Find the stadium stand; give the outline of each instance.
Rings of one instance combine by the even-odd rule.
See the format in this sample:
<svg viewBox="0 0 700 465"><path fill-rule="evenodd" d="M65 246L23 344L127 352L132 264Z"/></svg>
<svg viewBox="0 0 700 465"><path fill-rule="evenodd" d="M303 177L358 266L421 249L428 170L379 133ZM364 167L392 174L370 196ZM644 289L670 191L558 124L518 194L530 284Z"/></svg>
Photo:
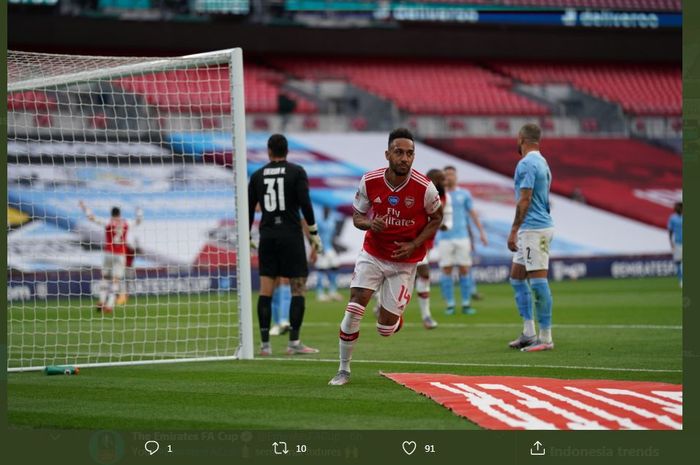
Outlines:
<svg viewBox="0 0 700 465"><path fill-rule="evenodd" d="M579 188L589 204L602 209L660 227L665 227L669 209L673 202L672 198L682 185L682 159L675 153L633 139L591 138L562 138L556 139L544 138L541 150L546 157L553 173L552 191L569 197ZM513 138L457 138L453 139L428 139L426 143L466 160L511 177L519 159Z"/></svg>
<svg viewBox="0 0 700 465"><path fill-rule="evenodd" d="M119 80L120 84L130 91L145 95L149 103L169 111L190 111L204 113L214 113L227 112L230 104L230 95L228 89L228 67L218 67L214 68L169 72ZM253 113L273 113L277 111L277 98L284 80L283 76L273 71L257 65L246 63L244 81L246 100L246 111ZM312 113L316 111L315 103L298 96L296 112L301 113ZM210 82L211 86L201 86L202 79ZM177 79L169 78L172 73L178 73ZM192 79L187 79L187 74L192 74ZM170 88L175 85L179 88Z"/></svg>
<svg viewBox="0 0 700 465"><path fill-rule="evenodd" d="M350 59L281 58L271 62L300 78L314 80L333 78L345 79L357 86L383 98L391 100L401 109L416 114L454 115L459 114L484 115L544 115L549 113L548 108L510 91L512 83L510 79L470 63L442 61Z"/></svg>
<svg viewBox="0 0 700 465"><path fill-rule="evenodd" d="M125 90L144 95L148 103L170 112L186 112L218 114L229 111L230 97L228 86L228 67L169 72L122 79L118 82ZM284 82L284 76L272 70L253 64L246 64L245 77L246 110L250 113L277 113L278 95ZM36 122L36 126L47 126L44 120L59 110L55 97L50 92L38 91L9 93L7 99L8 111L38 113L42 120ZM318 110L314 102L294 94L297 104L295 112L303 114L312 114ZM206 78L210 85L202 86L200 80L195 80L196 76ZM177 79L171 79L170 73L178 73ZM191 79L186 78L191 74Z"/></svg>
<svg viewBox="0 0 700 465"><path fill-rule="evenodd" d="M680 66L676 65L608 64L582 64L497 62L491 64L492 68L527 84L569 83L583 91L605 100L621 105L628 114L641 115L676 116L681 114L682 101L682 83Z"/></svg>

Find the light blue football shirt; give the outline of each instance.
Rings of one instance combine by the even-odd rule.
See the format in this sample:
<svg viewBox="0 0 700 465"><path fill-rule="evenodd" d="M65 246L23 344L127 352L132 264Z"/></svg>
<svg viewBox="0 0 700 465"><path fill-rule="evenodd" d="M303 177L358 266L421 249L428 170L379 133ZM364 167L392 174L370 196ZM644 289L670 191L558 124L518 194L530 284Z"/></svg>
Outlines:
<svg viewBox="0 0 700 465"><path fill-rule="evenodd" d="M520 189L532 189L532 199L523 223L520 228L522 230L529 230L550 228L554 226L550 212L549 193L552 179L551 172L545 159L538 151L531 151L524 156L517 164L514 177L515 191L515 195L516 203L520 198Z"/></svg>
<svg viewBox="0 0 700 465"><path fill-rule="evenodd" d="M682 226L683 222L682 216L674 212L669 218L667 229L672 233L673 239L675 244L682 244L683 238L683 230Z"/></svg>
<svg viewBox="0 0 700 465"><path fill-rule="evenodd" d="M468 189L458 188L448 193L453 211L453 221L452 228L446 231L438 230L437 240L448 239L461 239L469 237L468 231L468 227L470 219L469 215L473 207L473 197Z"/></svg>

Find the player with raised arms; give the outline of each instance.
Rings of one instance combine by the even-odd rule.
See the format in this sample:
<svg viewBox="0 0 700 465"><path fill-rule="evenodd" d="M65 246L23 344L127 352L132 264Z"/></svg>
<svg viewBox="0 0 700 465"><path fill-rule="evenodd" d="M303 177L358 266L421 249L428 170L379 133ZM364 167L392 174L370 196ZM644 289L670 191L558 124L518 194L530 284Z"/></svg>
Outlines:
<svg viewBox="0 0 700 465"><path fill-rule="evenodd" d="M99 289L97 310L106 313L112 313L115 303L116 297L121 287L121 283L125 276L125 270L127 258L127 236L129 229L129 223L121 217L121 211L119 207L113 207L111 211L111 218L107 221L96 217L83 201L79 201L79 206L89 220L105 228L104 259L103 258L102 278ZM139 225L143 218L143 212L139 207L136 211L135 225Z"/></svg>
<svg viewBox="0 0 700 465"><path fill-rule="evenodd" d="M259 224L260 238L259 244L260 290L257 307L261 337L260 355L267 356L272 354L269 337L272 314L271 304L276 278L280 277L289 278L292 292L289 314L290 323L289 340L286 353L292 355L318 353L318 349L306 346L300 342L300 331L305 310L305 292L306 280L309 273L300 210L308 226L309 238L312 247L318 254L323 250L310 198L308 178L303 167L287 161L288 143L286 137L280 134L274 134L269 137L267 145L270 162L251 175L248 188L250 225L252 226L257 205L261 204L262 216Z"/></svg>
<svg viewBox="0 0 700 465"><path fill-rule="evenodd" d="M350 299L341 322L339 336L340 361L339 372L330 380L329 385L344 385L350 381L350 365L353 348L359 336L360 325L365 309L375 291L380 290L382 305L378 315L376 327L381 336L388 337L400 330L403 322L402 314L411 297L417 265L427 254L426 242L432 238L442 223L443 215L439 194L434 184L422 174L412 169L415 153L414 137L408 129L400 128L390 132L385 157L389 165L364 174L354 199L353 223L358 229L366 231L363 247L358 256L351 282Z"/></svg>
<svg viewBox="0 0 700 465"><path fill-rule="evenodd" d="M550 245L553 235L553 222L550 212L549 194L552 178L551 172L546 160L539 151L541 135L541 128L535 124L525 124L519 131L517 141L518 151L521 156L516 168L514 177L516 208L515 216L507 243L509 249L514 253L510 279L515 295L515 302L524 324L522 335L509 343L509 347L527 352L550 350L554 348L551 332L552 312L552 296L547 279L548 271ZM536 335L533 316L532 299L533 294L539 327L539 339Z"/></svg>

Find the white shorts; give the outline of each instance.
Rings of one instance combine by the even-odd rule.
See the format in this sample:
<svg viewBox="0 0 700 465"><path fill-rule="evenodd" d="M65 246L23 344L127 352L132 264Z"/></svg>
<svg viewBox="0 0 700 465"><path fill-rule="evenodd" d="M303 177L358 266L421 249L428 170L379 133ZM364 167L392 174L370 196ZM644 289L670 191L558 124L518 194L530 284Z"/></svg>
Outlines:
<svg viewBox="0 0 700 465"><path fill-rule="evenodd" d="M681 244L674 244L673 247L673 261L679 262L683 260L683 245Z"/></svg>
<svg viewBox="0 0 700 465"><path fill-rule="evenodd" d="M124 277L125 271L126 255L118 255L110 253L105 253L104 256L102 273L104 278L114 278L121 279Z"/></svg>
<svg viewBox="0 0 700 465"><path fill-rule="evenodd" d="M514 253L513 262L525 266L527 271L544 270L548 270L550 245L553 237L554 228L547 228L536 230L522 230L518 231L517 240L517 246L518 250Z"/></svg>
<svg viewBox="0 0 700 465"><path fill-rule="evenodd" d="M471 240L468 238L464 238L460 239L442 239L438 242L439 262L440 268L456 266L463 266L470 267L472 264L472 251Z"/></svg>
<svg viewBox="0 0 700 465"><path fill-rule="evenodd" d="M410 300L416 275L417 263L411 263L395 262L379 259L362 250L357 259L350 286L359 288L370 289L374 291L380 290L380 301L386 310L396 315L400 316Z"/></svg>
<svg viewBox="0 0 700 465"><path fill-rule="evenodd" d="M339 267L339 261L338 256L335 250L332 248L328 250L324 250L323 254L318 255L317 260L315 264L315 268L320 270L324 270L331 269Z"/></svg>

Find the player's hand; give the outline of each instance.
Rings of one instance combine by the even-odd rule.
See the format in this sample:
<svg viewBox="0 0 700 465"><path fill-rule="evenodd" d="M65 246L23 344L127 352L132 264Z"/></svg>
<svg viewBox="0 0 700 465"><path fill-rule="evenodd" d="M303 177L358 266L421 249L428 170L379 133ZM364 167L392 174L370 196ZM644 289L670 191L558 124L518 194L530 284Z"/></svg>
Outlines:
<svg viewBox="0 0 700 465"><path fill-rule="evenodd" d="M309 258L309 263L313 265L317 262L318 256L318 254L314 248L312 247L310 251Z"/></svg>
<svg viewBox="0 0 700 465"><path fill-rule="evenodd" d="M393 242L398 246L392 254L392 258L399 259L407 258L411 256L418 246L413 241L409 242L397 242Z"/></svg>
<svg viewBox="0 0 700 465"><path fill-rule="evenodd" d="M309 234L309 238L311 245L312 249L318 254L323 253L323 245L320 237L318 233L318 228L316 224L308 226Z"/></svg>
<svg viewBox="0 0 700 465"><path fill-rule="evenodd" d="M484 246L488 246L488 239L485 233L483 233L480 235L480 239L482 243Z"/></svg>
<svg viewBox="0 0 700 465"><path fill-rule="evenodd" d="M372 219L370 225L370 229L375 232L380 232L384 230L387 226L385 218L386 218L386 214L382 216L378 216Z"/></svg>
<svg viewBox="0 0 700 465"><path fill-rule="evenodd" d="M518 248L517 247L517 231L512 230L509 235L507 243L508 247L509 250L513 252L517 252Z"/></svg>

